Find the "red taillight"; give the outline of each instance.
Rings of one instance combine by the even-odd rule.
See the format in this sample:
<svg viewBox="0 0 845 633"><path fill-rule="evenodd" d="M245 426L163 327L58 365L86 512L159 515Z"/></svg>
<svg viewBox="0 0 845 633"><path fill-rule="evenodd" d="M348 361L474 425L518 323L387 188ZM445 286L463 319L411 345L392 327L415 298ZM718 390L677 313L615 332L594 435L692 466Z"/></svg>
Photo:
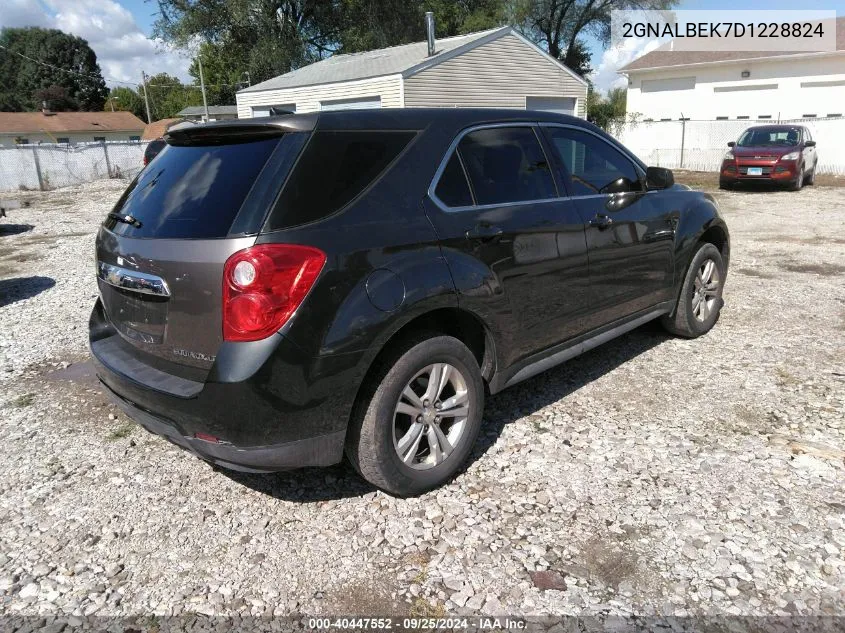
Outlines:
<svg viewBox="0 0 845 633"><path fill-rule="evenodd" d="M279 330L299 306L313 285L324 265L327 256L318 249L307 246L283 244L266 244L251 247L235 253L226 262L224 269L223 294L223 336L226 341L252 341L265 338Z"/></svg>

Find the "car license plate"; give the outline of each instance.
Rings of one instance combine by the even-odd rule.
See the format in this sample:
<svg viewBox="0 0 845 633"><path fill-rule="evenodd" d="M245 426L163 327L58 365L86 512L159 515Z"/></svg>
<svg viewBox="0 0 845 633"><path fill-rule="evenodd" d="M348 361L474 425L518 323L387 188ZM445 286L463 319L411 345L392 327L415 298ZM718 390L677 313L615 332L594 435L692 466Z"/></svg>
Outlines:
<svg viewBox="0 0 845 633"><path fill-rule="evenodd" d="M762 175L762 167L749 167L747 171L747 174L753 176L758 176Z"/></svg>

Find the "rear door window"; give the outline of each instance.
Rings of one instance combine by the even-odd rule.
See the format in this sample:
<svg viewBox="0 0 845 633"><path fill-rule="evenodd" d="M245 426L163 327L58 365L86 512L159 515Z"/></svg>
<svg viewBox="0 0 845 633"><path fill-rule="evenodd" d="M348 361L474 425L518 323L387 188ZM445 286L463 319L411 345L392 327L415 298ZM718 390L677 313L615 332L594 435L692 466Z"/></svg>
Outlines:
<svg viewBox="0 0 845 633"><path fill-rule="evenodd" d="M458 150L470 180L477 204L482 205L522 202L554 198L557 194L551 171L542 148L532 127L498 127L481 129L468 133L459 143Z"/></svg>
<svg viewBox="0 0 845 633"><path fill-rule="evenodd" d="M138 221L132 224L108 217L103 225L115 233L135 238L218 238L226 236L250 189L279 141L278 137L263 140L233 144L200 146L166 146L132 183L113 209L113 213L122 216L130 216Z"/></svg>
<svg viewBox="0 0 845 633"><path fill-rule="evenodd" d="M265 230L272 231L313 222L324 218L340 210L372 184L398 156L416 134L411 131L317 131L313 135L294 168L268 221Z"/></svg>

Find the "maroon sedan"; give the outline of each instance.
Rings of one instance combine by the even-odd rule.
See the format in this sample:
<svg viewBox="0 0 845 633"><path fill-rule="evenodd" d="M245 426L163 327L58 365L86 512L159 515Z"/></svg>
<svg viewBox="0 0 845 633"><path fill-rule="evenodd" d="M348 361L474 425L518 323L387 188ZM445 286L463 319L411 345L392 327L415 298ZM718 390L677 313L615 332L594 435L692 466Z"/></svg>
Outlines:
<svg viewBox="0 0 845 633"><path fill-rule="evenodd" d="M726 189L738 183L756 181L787 185L792 191L797 191L805 184L813 185L817 161L816 143L811 137L810 130L803 126L791 125L768 125L747 128L737 142L728 142L729 149L723 158L720 174L719 185L721 189Z"/></svg>

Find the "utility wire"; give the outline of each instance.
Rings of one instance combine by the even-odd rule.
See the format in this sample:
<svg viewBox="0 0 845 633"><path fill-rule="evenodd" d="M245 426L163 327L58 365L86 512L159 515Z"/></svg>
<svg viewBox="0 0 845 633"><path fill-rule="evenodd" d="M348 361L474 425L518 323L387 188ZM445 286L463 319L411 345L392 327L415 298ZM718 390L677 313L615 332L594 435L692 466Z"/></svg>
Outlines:
<svg viewBox="0 0 845 633"><path fill-rule="evenodd" d="M5 46L0 45L0 49L4 50L32 62L58 71L91 79L102 79L112 83L116 83L131 86L139 86L138 82L123 81L101 75L96 75L63 68L28 56L17 51L12 50ZM147 87L163 88L168 87L177 87L193 89L201 89L201 86L189 84L156 84L148 83ZM234 87L241 86L242 82L233 84L206 84L206 87Z"/></svg>

